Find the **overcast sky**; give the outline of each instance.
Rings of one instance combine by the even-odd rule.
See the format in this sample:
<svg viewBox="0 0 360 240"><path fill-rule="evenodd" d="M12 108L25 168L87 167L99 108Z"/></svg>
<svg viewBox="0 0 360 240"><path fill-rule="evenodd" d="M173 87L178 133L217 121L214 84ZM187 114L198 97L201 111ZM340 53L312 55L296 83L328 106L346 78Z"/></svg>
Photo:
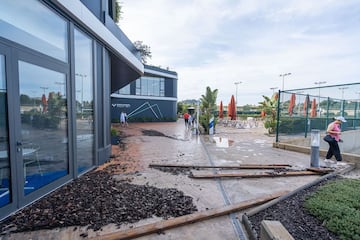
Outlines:
<svg viewBox="0 0 360 240"><path fill-rule="evenodd" d="M151 48L152 57L147 64L168 68L178 73L178 100L199 99L208 86L219 91L217 101L229 102L232 94L236 95L236 82L242 82L238 87L238 105L255 104L263 100L262 95L272 96L272 87L282 88L283 78L278 75L285 73L293 73L284 78L285 89L291 89L318 86L313 82L326 81L326 85L360 82L360 0L335 0L217 0L121 0L123 14L119 25L132 42L140 40ZM360 96L360 85L346 89L345 95ZM334 89L334 95L340 95L340 89Z"/></svg>

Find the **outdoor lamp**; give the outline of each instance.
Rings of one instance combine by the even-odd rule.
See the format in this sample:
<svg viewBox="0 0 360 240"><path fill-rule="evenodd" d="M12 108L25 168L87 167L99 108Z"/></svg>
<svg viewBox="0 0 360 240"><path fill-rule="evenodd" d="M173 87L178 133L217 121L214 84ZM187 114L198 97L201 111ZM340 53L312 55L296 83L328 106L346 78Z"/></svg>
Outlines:
<svg viewBox="0 0 360 240"><path fill-rule="evenodd" d="M311 132L311 167L319 167L319 156L320 138L320 130L316 129L312 129Z"/></svg>

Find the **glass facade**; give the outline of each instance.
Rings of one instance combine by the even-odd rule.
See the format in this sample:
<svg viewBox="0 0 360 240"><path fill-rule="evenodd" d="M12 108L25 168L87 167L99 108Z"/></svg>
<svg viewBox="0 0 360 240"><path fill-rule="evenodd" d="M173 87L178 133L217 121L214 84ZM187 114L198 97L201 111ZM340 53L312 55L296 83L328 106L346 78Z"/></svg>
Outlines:
<svg viewBox="0 0 360 240"><path fill-rule="evenodd" d="M144 76L136 80L136 95L149 96L158 96L162 97L165 96L165 83L164 79L165 78Z"/></svg>
<svg viewBox="0 0 360 240"><path fill-rule="evenodd" d="M66 74L50 70L27 62L19 61L19 90L20 102L21 124L21 136L24 179L24 195L28 194L33 191L69 173L68 142L68 129L67 118L68 114L67 101L65 93L66 85ZM58 83L62 84L59 90Z"/></svg>
<svg viewBox="0 0 360 240"><path fill-rule="evenodd" d="M88 169L94 165L94 158L95 154L94 147L94 109L93 78L93 53L92 40L87 35L76 29L75 30L74 36L75 52L75 80L76 102L76 118L77 152L77 171L80 173Z"/></svg>
<svg viewBox="0 0 360 240"><path fill-rule="evenodd" d="M130 95L131 94L130 91L130 84L127 85L119 90L118 92L119 94Z"/></svg>
<svg viewBox="0 0 360 240"><path fill-rule="evenodd" d="M18 43L45 54L66 62L68 58L67 27L67 22L46 7L37 0L2 0L0 10L0 36Z"/></svg>
<svg viewBox="0 0 360 240"><path fill-rule="evenodd" d="M7 91L5 73L5 59L4 55L0 55L0 208L7 204L11 201L10 175L9 146L8 138L7 107Z"/></svg>

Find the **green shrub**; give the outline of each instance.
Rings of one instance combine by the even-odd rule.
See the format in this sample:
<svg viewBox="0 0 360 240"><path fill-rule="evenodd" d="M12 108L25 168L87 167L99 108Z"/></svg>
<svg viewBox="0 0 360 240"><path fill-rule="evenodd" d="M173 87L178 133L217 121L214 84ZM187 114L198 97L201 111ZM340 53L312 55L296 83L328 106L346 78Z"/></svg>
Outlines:
<svg viewBox="0 0 360 240"><path fill-rule="evenodd" d="M304 206L310 213L325 223L326 228L340 236L340 239L360 239L360 190L360 180L356 179L344 179L342 180L333 181L321 187L314 193L306 199Z"/></svg>

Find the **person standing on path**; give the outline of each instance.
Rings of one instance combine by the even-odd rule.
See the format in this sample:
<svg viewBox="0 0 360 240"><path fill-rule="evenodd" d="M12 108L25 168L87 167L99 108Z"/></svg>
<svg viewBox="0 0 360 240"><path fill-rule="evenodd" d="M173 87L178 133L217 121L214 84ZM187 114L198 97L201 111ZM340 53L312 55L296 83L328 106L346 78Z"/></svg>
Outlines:
<svg viewBox="0 0 360 240"><path fill-rule="evenodd" d="M338 143L339 141L343 141L340 139L341 133L341 123L346 122L345 118L341 116L339 116L334 118L334 121L329 124L327 130L327 134L329 134L333 139L332 141L328 142L329 144L329 148L326 157L325 161L331 161L332 156L336 156L335 157L337 161L342 161L342 157L340 151Z"/></svg>
<svg viewBox="0 0 360 240"><path fill-rule="evenodd" d="M127 126L128 126L127 119L127 114L126 113L122 111L120 115L120 120L121 126L124 126L122 127Z"/></svg>
<svg viewBox="0 0 360 240"><path fill-rule="evenodd" d="M190 116L186 111L185 114L183 116L185 123L185 127L188 127L188 123L189 117Z"/></svg>

